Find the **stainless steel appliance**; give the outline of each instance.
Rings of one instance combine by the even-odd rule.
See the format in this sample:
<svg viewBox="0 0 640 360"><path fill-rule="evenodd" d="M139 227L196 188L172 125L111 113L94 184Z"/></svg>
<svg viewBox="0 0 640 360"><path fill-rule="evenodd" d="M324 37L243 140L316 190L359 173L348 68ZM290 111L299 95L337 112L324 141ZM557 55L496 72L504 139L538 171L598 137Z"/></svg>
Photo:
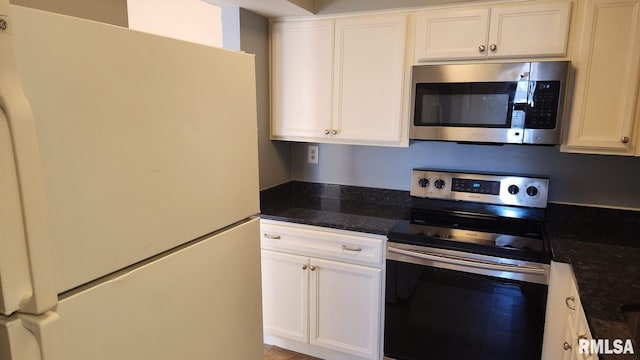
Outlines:
<svg viewBox="0 0 640 360"><path fill-rule="evenodd" d="M410 139L489 143L535 144L551 145L560 143L562 110L570 63L565 61L549 62L497 63L440 65L424 65L414 66L412 72L412 98Z"/></svg>
<svg viewBox="0 0 640 360"><path fill-rule="evenodd" d="M397 360L420 359L540 359L541 353L551 250L545 235L543 223L550 180L545 177L414 169L412 177L412 218L397 224L388 234L384 348L385 356Z"/></svg>

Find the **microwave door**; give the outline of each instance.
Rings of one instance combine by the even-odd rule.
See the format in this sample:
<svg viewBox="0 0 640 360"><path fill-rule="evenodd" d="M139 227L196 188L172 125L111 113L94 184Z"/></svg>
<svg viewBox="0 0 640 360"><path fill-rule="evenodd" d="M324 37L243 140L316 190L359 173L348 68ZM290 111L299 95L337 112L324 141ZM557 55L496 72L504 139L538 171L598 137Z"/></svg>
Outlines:
<svg viewBox="0 0 640 360"><path fill-rule="evenodd" d="M413 124L411 134L411 139L455 141L461 142L522 143L524 117L527 98L527 86L517 81L503 82L443 83L418 83L415 87L413 115Z"/></svg>

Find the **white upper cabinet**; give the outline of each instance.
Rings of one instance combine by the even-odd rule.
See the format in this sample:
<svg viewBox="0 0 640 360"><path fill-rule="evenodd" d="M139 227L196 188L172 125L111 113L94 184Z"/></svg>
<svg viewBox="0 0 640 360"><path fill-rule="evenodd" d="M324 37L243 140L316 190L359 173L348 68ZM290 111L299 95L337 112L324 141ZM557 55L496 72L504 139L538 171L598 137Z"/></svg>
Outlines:
<svg viewBox="0 0 640 360"><path fill-rule="evenodd" d="M272 111L271 131L272 139L295 139L321 137L324 130L330 127L332 109L334 28L333 20L274 22L271 28L271 71L272 91L271 95Z"/></svg>
<svg viewBox="0 0 640 360"><path fill-rule="evenodd" d="M404 146L408 144L405 98L407 14L387 14L341 18L326 20L279 21L272 23L271 36L272 101L271 138L278 140L307 141L332 143Z"/></svg>
<svg viewBox="0 0 640 360"><path fill-rule="evenodd" d="M361 142L374 141L391 145L400 143L402 132L403 89L405 66L406 32L407 26L406 15L400 14L341 19L336 21L336 45L334 95L334 111L332 130L336 132L334 139L341 142Z"/></svg>
<svg viewBox="0 0 640 360"><path fill-rule="evenodd" d="M416 14L415 37L415 62L417 63L435 60L475 59L482 59L486 57L486 46L489 23L489 8L480 7L469 9L452 9L428 11L423 11Z"/></svg>
<svg viewBox="0 0 640 360"><path fill-rule="evenodd" d="M516 4L489 7L485 6L454 9L430 10L416 13L415 40L415 63L446 60L466 60L491 58L566 56L571 8L571 2L562 2L544 2L524 5Z"/></svg>
<svg viewBox="0 0 640 360"><path fill-rule="evenodd" d="M573 64L576 69L570 119L563 151L601 154L640 155L639 139L634 134L634 127L640 123L638 111L638 88L640 76L640 0L584 0L579 10L581 22L578 29L576 52L572 60Z"/></svg>
<svg viewBox="0 0 640 360"><path fill-rule="evenodd" d="M488 42L488 57L525 57L562 56L566 55L570 21L571 2L555 2L553 3L543 3L528 5L506 6L492 7L491 12L491 18Z"/></svg>

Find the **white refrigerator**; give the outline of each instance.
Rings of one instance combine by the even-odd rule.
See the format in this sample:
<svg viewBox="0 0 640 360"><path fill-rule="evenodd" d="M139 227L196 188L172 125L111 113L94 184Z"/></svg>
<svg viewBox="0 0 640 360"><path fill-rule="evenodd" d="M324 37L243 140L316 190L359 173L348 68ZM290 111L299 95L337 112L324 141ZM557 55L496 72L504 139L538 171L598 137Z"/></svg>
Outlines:
<svg viewBox="0 0 640 360"><path fill-rule="evenodd" d="M254 58L250 55L161 37L124 28L11 5L5 0L0 0L0 360L234 360L263 359L262 339L259 228L255 215L259 212Z"/></svg>

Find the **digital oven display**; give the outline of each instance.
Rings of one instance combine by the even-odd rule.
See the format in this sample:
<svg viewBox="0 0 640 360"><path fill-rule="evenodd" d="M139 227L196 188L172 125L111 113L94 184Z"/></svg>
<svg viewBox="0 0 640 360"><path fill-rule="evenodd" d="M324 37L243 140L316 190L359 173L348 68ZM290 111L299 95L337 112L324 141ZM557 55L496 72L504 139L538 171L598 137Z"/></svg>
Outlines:
<svg viewBox="0 0 640 360"><path fill-rule="evenodd" d="M468 179L452 178L452 191L457 192L477 193L482 194L499 195L500 191L500 181L492 181L478 180Z"/></svg>

